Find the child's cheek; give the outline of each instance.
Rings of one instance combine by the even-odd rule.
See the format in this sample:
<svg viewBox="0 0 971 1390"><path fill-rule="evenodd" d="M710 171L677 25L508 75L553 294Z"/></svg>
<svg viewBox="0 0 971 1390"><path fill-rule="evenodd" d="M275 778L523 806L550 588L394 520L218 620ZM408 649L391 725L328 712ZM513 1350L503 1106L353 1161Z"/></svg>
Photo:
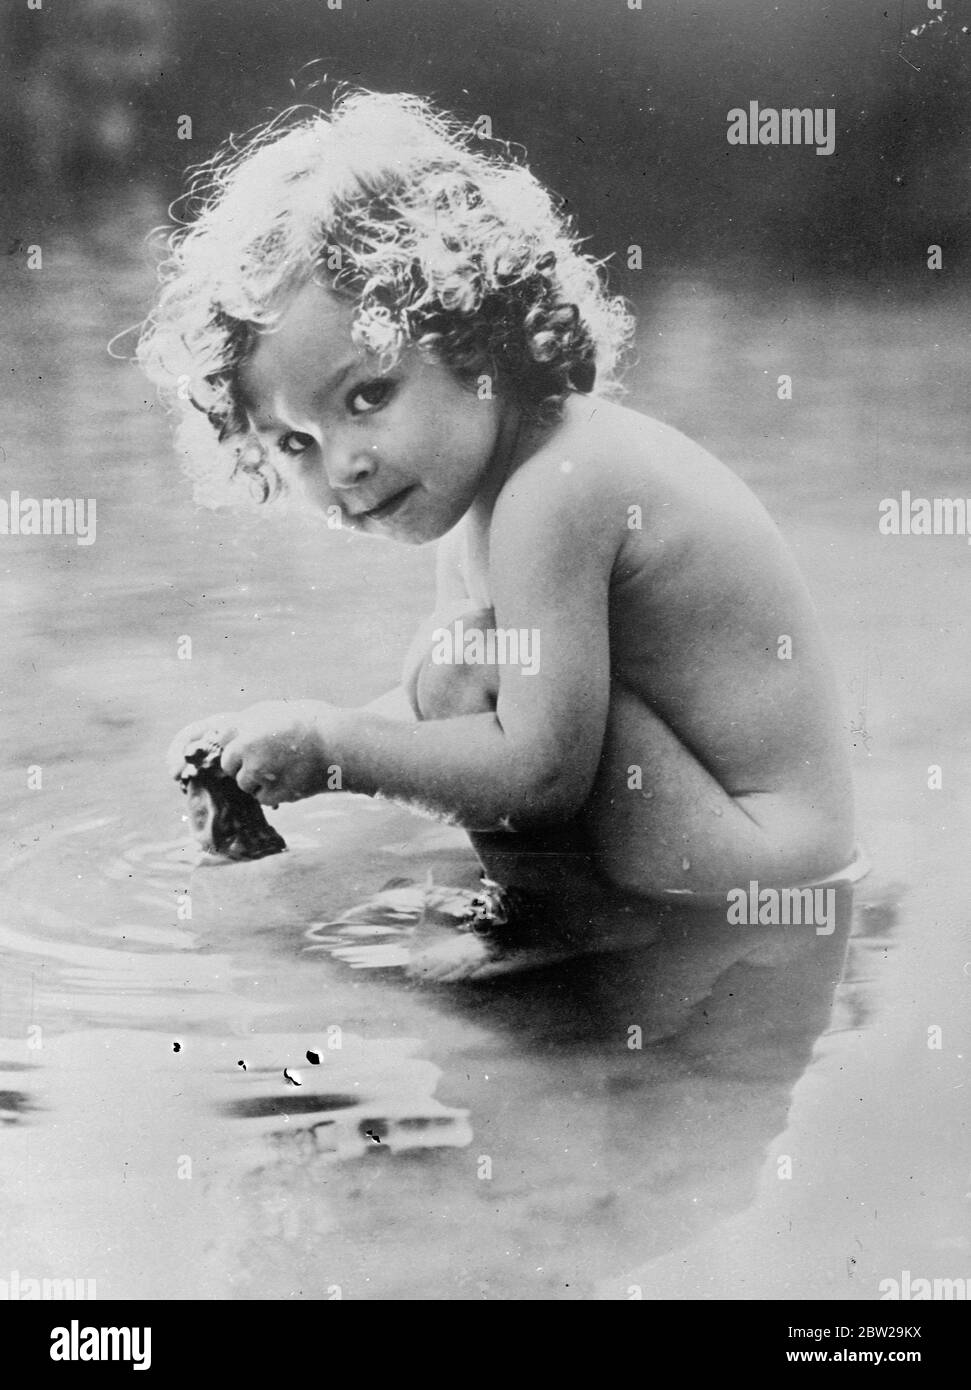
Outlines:
<svg viewBox="0 0 971 1390"><path fill-rule="evenodd" d="M300 492L305 503L308 507L329 517L332 511L341 515L341 509L323 474L319 464L315 467L308 464L301 468L298 480Z"/></svg>

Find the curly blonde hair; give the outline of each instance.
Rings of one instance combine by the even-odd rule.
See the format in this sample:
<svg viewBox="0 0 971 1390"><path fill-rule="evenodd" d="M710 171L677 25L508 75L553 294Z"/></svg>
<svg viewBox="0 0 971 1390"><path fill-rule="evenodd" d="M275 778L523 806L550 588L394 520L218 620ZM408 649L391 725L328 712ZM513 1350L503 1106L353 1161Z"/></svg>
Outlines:
<svg viewBox="0 0 971 1390"><path fill-rule="evenodd" d="M381 370L389 370L408 344L430 353L465 379L487 371L530 414L556 413L570 391L608 393L633 327L625 302L606 293L600 264L581 252L571 225L530 170L504 153L490 154L480 136L416 96L350 91L336 98L331 114L295 107L237 145L232 138L210 162L196 169L186 197L188 216L167 238L158 305L142 329L136 355L145 372L183 415L177 440L199 500L214 505L230 499L241 476L261 502L280 492L280 477L249 426L239 400L238 372L260 333L276 325L293 294L313 279L355 304L353 343L378 355Z"/></svg>

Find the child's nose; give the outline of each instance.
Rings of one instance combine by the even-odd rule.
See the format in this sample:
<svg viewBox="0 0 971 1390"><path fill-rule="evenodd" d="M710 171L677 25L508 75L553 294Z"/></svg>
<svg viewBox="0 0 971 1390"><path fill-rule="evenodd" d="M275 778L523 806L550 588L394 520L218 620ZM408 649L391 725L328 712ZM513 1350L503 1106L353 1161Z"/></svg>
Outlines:
<svg viewBox="0 0 971 1390"><path fill-rule="evenodd" d="M345 451L338 449L330 449L325 452L325 468L330 486L335 490L344 490L356 487L371 477L376 470L376 460L372 453L364 453L359 449L352 451Z"/></svg>

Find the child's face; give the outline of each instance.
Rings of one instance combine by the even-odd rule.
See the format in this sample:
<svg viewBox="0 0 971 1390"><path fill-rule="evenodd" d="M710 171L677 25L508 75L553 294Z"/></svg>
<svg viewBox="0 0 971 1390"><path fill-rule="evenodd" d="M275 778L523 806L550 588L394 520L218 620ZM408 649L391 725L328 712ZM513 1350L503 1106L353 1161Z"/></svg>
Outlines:
<svg viewBox="0 0 971 1390"><path fill-rule="evenodd" d="M325 512L336 505L348 526L413 544L435 540L453 527L508 462L511 415L498 398L482 401L447 368L408 348L388 374L380 374L375 357L353 346L350 335L354 307L312 282L295 295L275 330L263 333L240 371L241 396L251 422L285 473L295 472L310 506Z"/></svg>

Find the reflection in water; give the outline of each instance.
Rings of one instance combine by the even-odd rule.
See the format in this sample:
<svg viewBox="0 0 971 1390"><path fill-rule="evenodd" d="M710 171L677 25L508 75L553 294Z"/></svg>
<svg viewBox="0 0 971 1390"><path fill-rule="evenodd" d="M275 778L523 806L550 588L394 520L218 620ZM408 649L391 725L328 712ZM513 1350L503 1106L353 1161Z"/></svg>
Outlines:
<svg viewBox="0 0 971 1390"><path fill-rule="evenodd" d="M467 1112L446 1107L433 1097L441 1073L438 1067L413 1055L423 1044L405 1039L371 1041L342 1031L336 1037L339 1047L305 1049L308 1064L301 1067L253 1066L251 1047L245 1060L246 1083L234 1082L239 1095L223 1104L225 1115L258 1124L246 1126L276 1146L292 1146L300 1158L362 1158L376 1145L393 1154L438 1147L463 1148L473 1140ZM263 1056L268 1052L266 1038L259 1041Z"/></svg>
<svg viewBox="0 0 971 1390"><path fill-rule="evenodd" d="M138 1227L152 1241L185 1210L176 1169L186 1161L205 1199L207 1293L287 1297L297 1270L308 1291L319 1286L321 1249L307 1234L326 1226L327 1284L340 1283L347 1297L412 1297L414 1268L422 1269L421 1297L581 1297L649 1251L663 1252L750 1200L763 1150L784 1123L788 1096L827 1021L848 930L848 892L831 938L793 928L769 942L764 928L728 928L723 915L664 908L651 944L466 988L411 987L396 970L363 976L326 952L307 954L306 929L328 900L339 906L354 858L474 875L462 836L354 798L341 798L344 810L326 851L303 849L271 860L200 870L191 881L192 918L181 935L172 934L173 890L186 876L184 844L124 842L98 866L104 900L141 921L138 933L85 925L35 900L43 853L17 871L25 928L4 938L32 992L22 1035L41 1019L43 1041L17 1082L46 1138L41 1168L12 1147L4 1157L8 1189L23 1195L56 1176L62 1209L105 1184L109 1228L138 1192L155 1194ZM135 1287L159 1296L176 1276L161 1255L135 1274L124 1256L108 1255L82 1221L46 1237L73 1269L91 1267L103 1290ZM101 853L99 828L58 843L61 866L91 865ZM366 1191L374 1230L393 1217L396 1241L361 1251L361 1198ZM427 1221L426 1180L447 1217L454 1258L442 1260L442 1233ZM288 807L297 840L308 839L314 808ZM282 1248L265 1251L267 1221ZM129 1195L115 1210L118 1173ZM5 1033L16 1013L5 1000ZM346 1177L325 1176L338 1160Z"/></svg>
<svg viewBox="0 0 971 1390"><path fill-rule="evenodd" d="M0 1092L0 1123L7 1125L17 1123L24 1111L30 1108L28 1098L23 1091L4 1090Z"/></svg>
<svg viewBox="0 0 971 1390"><path fill-rule="evenodd" d="M104 355L104 342L148 300L145 274L121 261L101 280L77 249L64 248L10 295L32 401L3 425L9 484L28 494L98 496L98 545L80 549L55 537L6 537L1 668L6 714L18 732L0 790L8 821L0 929L0 1226L11 1266L27 1277L97 1278L99 1297L598 1298L671 1296L875 1296L877 1278L918 1266L943 1277L963 1219L967 1171L952 1121L965 1081L965 891L952 874L969 829L955 805L934 825L900 785L920 786L927 728L943 748L967 722L961 694L934 653L936 627L907 604L925 591L957 605L959 580L929 552L866 549L867 448L857 476L836 440L850 437L868 385L852 378L855 363L885 353L885 381L899 382L900 325L848 304L741 310L696 287L677 287L655 306L644 366L657 412L736 451L801 554L845 670L858 672L869 643L882 651L869 670L864 828L870 853L907 883L933 883L933 931L922 894L864 882L842 985L852 902L842 894L837 931L729 927L723 916L666 907L646 928L644 945L470 987L415 986L392 951L381 970L352 969L362 958L306 949L314 923L332 922L392 879L473 887L477 872L462 835L389 806L339 795L281 809L275 818L289 850L264 861L223 865L201 862L181 821L185 804L160 770L170 734L194 715L288 693L358 704L393 684L408 633L430 605L431 557L266 519L194 513L176 476L166 429L134 374ZM827 419L791 412L791 446L813 463L780 479L757 403L741 398L739 371L762 381L763 358L740 362L724 336L753 345L781 335L808 383L821 371L814 335L822 323L830 337ZM869 406L901 439L921 412L877 383ZM944 493L959 465L958 432L920 450ZM932 332L957 363L959 315ZM927 1025L942 1025L946 1049L927 1051ZM27 765L43 769L43 789L25 790ZM942 360L933 371L945 395L955 373ZM193 661L175 656L184 633L193 636ZM45 419L45 450L36 450L36 419ZM904 734L899 691L913 700Z"/></svg>

